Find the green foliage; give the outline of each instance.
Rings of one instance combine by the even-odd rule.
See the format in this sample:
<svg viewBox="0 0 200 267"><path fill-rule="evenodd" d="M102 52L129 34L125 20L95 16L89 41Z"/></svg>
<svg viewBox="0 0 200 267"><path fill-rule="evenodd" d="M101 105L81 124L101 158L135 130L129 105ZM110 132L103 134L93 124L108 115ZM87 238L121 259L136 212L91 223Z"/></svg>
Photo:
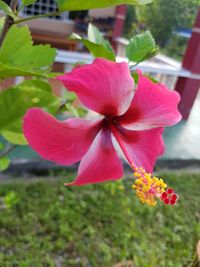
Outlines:
<svg viewBox="0 0 200 267"><path fill-rule="evenodd" d="M4 1L0 0L0 9L4 11L3 12L7 14L11 17L15 19L16 17L14 13L13 13L11 9Z"/></svg>
<svg viewBox="0 0 200 267"><path fill-rule="evenodd" d="M15 126L16 124L18 127L17 129L13 127L13 123L9 128L8 126L9 130L5 129L4 128L1 132L1 135L8 141L11 143L19 145L26 145L27 143L26 139L25 138L23 132L22 134L22 129L21 120L19 120L15 122Z"/></svg>
<svg viewBox="0 0 200 267"><path fill-rule="evenodd" d="M110 43L106 40L104 38L98 29L90 23L88 27L88 39L83 38L77 34L73 33L70 38L78 40L84 44L94 57L100 57L115 61L115 54Z"/></svg>
<svg viewBox="0 0 200 267"><path fill-rule="evenodd" d="M135 6L131 5L129 5L127 9L127 11L125 21L123 35L126 37L124 38L130 39L133 35L135 32L135 24L137 21L136 11Z"/></svg>
<svg viewBox="0 0 200 267"><path fill-rule="evenodd" d="M66 112L70 113L70 115L77 117L84 117L86 115L87 111L87 110L82 107L77 100L77 97L75 93L65 90L62 96L63 102L60 107L58 113Z"/></svg>
<svg viewBox="0 0 200 267"><path fill-rule="evenodd" d="M2 157L0 157L0 172L6 170L8 167L10 163L10 161L8 157L6 156Z"/></svg>
<svg viewBox="0 0 200 267"><path fill-rule="evenodd" d="M59 10L63 11L82 10L93 9L98 8L102 8L119 5L124 4L143 5L150 3L153 0L100 0L102 1L96 0L75 0L77 1L71 0L56 0L57 4L58 4Z"/></svg>
<svg viewBox="0 0 200 267"><path fill-rule="evenodd" d="M160 82L153 77L149 75L145 74L144 76L151 80L153 83L158 83Z"/></svg>
<svg viewBox="0 0 200 267"><path fill-rule="evenodd" d="M200 236L199 214L200 200L199 192L200 180L200 174L187 173L180 175L170 173L163 175L169 185L176 189L180 197L176 207L166 206L161 203L154 207L145 206L138 200L131 188L132 179L116 182L109 182L96 185L90 185L82 187L64 187L62 183L74 179L74 173L68 173L62 180L44 178L40 181L25 177L23 182L18 179L2 183L0 187L0 198L5 204L5 198L9 199L10 209L1 204L0 229L0 260L4 265L29 266L41 267L46 266L89 267L110 267L128 260L133 261L135 267L177 267L190 266L190 262L193 258L196 243Z"/></svg>
<svg viewBox="0 0 200 267"><path fill-rule="evenodd" d="M145 24L146 28L150 30L158 43L162 47L166 45L174 29L179 28L191 28L195 18L199 5L199 0L175 0L171 1L161 0L154 0L152 3L141 8L137 6L137 15L139 24Z"/></svg>
<svg viewBox="0 0 200 267"><path fill-rule="evenodd" d="M72 104L74 103L69 103L71 102L65 104L65 110L69 112L72 116L77 117L86 117L84 116L88 113L87 112L83 107L76 107Z"/></svg>
<svg viewBox="0 0 200 267"><path fill-rule="evenodd" d="M184 54L187 46L187 42L188 40L184 37L176 35L172 35L165 46L165 47L161 49L161 52L164 54L174 58L177 60L181 61Z"/></svg>
<svg viewBox="0 0 200 267"><path fill-rule="evenodd" d="M19 199L15 191L9 191L5 196L3 199L5 204L7 208L11 208L19 202Z"/></svg>
<svg viewBox="0 0 200 267"><path fill-rule="evenodd" d="M13 25L8 32L1 47L0 52L0 78L4 78L14 76L42 76L47 77L50 70L50 66L54 61L56 53L55 49L50 47L50 45L35 45L34 47L32 40L30 32L27 26L18 27Z"/></svg>
<svg viewBox="0 0 200 267"><path fill-rule="evenodd" d="M130 41L126 49L126 54L128 58L130 61L139 62L153 56L158 52L158 48L153 37L149 31L146 31L146 32L139 34L130 39Z"/></svg>
<svg viewBox="0 0 200 267"><path fill-rule="evenodd" d="M113 53L113 57L114 56L114 52L112 47L109 42L105 40L103 36L100 32L97 27L96 27L90 23L88 26L88 39L89 41L94 43L97 44L102 45L104 48L112 53Z"/></svg>
<svg viewBox="0 0 200 267"><path fill-rule="evenodd" d="M3 28L5 20L5 17L0 17L0 35L1 33L1 32Z"/></svg>
<svg viewBox="0 0 200 267"><path fill-rule="evenodd" d="M2 114L0 118L0 132L4 137L6 139L12 143L17 144L25 144L26 142L23 136L22 131L22 118L28 108L35 107L41 107L46 108L49 112L54 113L57 111L60 101L56 96L52 94L50 85L45 82L38 80L28 80L18 85L10 88L1 93L0 98L0 114Z"/></svg>
<svg viewBox="0 0 200 267"><path fill-rule="evenodd" d="M0 151L4 149L4 143L3 145L0 141Z"/></svg>

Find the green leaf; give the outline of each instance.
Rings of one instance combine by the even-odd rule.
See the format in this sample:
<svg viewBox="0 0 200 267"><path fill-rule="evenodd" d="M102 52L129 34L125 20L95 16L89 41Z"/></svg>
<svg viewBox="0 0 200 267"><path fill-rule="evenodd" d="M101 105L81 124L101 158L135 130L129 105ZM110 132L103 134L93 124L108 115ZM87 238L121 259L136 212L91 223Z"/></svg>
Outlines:
<svg viewBox="0 0 200 267"><path fill-rule="evenodd" d="M0 78L4 78L14 76L41 76L48 77L48 73L50 72L50 65L52 65L54 61L56 53L55 49L50 47L50 45L33 45L33 43L30 32L27 26L18 27L13 25L8 32L0 50Z"/></svg>
<svg viewBox="0 0 200 267"><path fill-rule="evenodd" d="M90 23L88 26L88 39L89 41L94 43L97 44L102 45L105 49L106 50L113 54L114 59L115 58L115 54L113 49L110 43L106 40L104 38L100 31L99 31L97 27L96 27Z"/></svg>
<svg viewBox="0 0 200 267"><path fill-rule="evenodd" d="M3 198L5 205L6 203L7 208L10 208L17 204L19 201L20 200L15 191L11 191L6 194L7 195Z"/></svg>
<svg viewBox="0 0 200 267"><path fill-rule="evenodd" d="M4 25L5 19L5 17L1 17L0 20L0 33L1 33Z"/></svg>
<svg viewBox="0 0 200 267"><path fill-rule="evenodd" d="M4 1L0 0L0 9L3 10L4 14L5 13L14 19L17 18L11 9Z"/></svg>
<svg viewBox="0 0 200 267"><path fill-rule="evenodd" d="M10 162L9 158L5 156L5 157L0 158L0 171L2 171L6 170L9 166Z"/></svg>
<svg viewBox="0 0 200 267"><path fill-rule="evenodd" d="M78 40L84 44L94 57L100 57L115 61L115 54L112 47L108 41L104 39L104 38L100 32L96 27L91 24L89 24L88 29L88 39L85 39L80 36L77 34L72 34L70 38Z"/></svg>
<svg viewBox="0 0 200 267"><path fill-rule="evenodd" d="M103 45L105 49L106 49L113 53L114 54L113 48L112 47L108 41L104 39L103 35L101 33L98 29L98 28L93 25L90 23L89 22L88 29L88 39L89 41L94 43L96 44Z"/></svg>
<svg viewBox="0 0 200 267"><path fill-rule="evenodd" d="M15 87L11 87L0 94L0 132L4 137L6 139L10 142L14 144L26 144L24 137L22 133L22 119L28 108L35 107L41 107L47 109L51 113L55 114L60 104L60 100L56 96L52 94L50 86L46 83L42 81L38 80L28 80L19 85Z"/></svg>
<svg viewBox="0 0 200 267"><path fill-rule="evenodd" d="M27 142L22 131L22 121L23 120L19 119L11 123L10 124L6 129L1 130L1 134L5 139L11 143L19 145L26 145L27 143Z"/></svg>
<svg viewBox="0 0 200 267"><path fill-rule="evenodd" d="M37 1L35 0L22 0L22 7L25 6L27 6L32 4Z"/></svg>
<svg viewBox="0 0 200 267"><path fill-rule="evenodd" d="M77 100L77 96L74 92L70 92L66 90L65 90L62 97L63 98L70 102L72 102L76 100Z"/></svg>
<svg viewBox="0 0 200 267"><path fill-rule="evenodd" d="M1 152L4 148L4 144L0 142L0 150Z"/></svg>
<svg viewBox="0 0 200 267"><path fill-rule="evenodd" d="M65 105L67 110L72 114L74 115L72 116L79 117L79 114L77 110L72 104L68 103Z"/></svg>
<svg viewBox="0 0 200 267"><path fill-rule="evenodd" d="M113 60L114 62L115 58L114 55L107 50L101 45L93 43L86 39L82 38L80 39L79 37L79 41L82 42L85 46L91 53L94 57L100 57L105 58L111 60Z"/></svg>
<svg viewBox="0 0 200 267"><path fill-rule="evenodd" d="M145 74L144 76L151 80L153 83L158 83L160 82L153 77L149 75Z"/></svg>
<svg viewBox="0 0 200 267"><path fill-rule="evenodd" d="M134 82L137 86L139 80L139 76L137 72L132 72L131 74L132 78L133 76Z"/></svg>
<svg viewBox="0 0 200 267"><path fill-rule="evenodd" d="M19 133L12 131L6 130L2 130L1 133L4 138L8 141L13 144L22 145L26 145L27 143L26 139L25 138L23 133Z"/></svg>
<svg viewBox="0 0 200 267"><path fill-rule="evenodd" d="M126 54L129 60L132 61L136 62L140 62L148 58L153 56L157 53L158 49L158 48L153 37L149 31L146 31L146 32L139 34L131 38L126 50Z"/></svg>
<svg viewBox="0 0 200 267"><path fill-rule="evenodd" d="M119 5L124 4L143 5L152 2L152 0L56 0L57 4L58 4L59 10L64 11L70 10L68 11L75 10L85 10L99 8L104 8Z"/></svg>

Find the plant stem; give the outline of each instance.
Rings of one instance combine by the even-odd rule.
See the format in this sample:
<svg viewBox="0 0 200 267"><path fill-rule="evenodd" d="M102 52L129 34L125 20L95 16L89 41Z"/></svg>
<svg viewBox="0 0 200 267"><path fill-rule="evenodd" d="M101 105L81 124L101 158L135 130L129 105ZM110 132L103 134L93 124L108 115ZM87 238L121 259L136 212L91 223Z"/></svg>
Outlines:
<svg viewBox="0 0 200 267"><path fill-rule="evenodd" d="M0 38L0 46L1 46L9 28L13 25L14 21L14 19L8 15L7 14L5 21L2 32ZM10 7L13 12L14 13L16 9L18 4L18 0L11 0Z"/></svg>
<svg viewBox="0 0 200 267"><path fill-rule="evenodd" d="M0 158L2 158L8 154L15 148L16 148L17 145L10 145L0 154Z"/></svg>
<svg viewBox="0 0 200 267"><path fill-rule="evenodd" d="M147 55L149 54L146 55L140 60L134 64L135 65L130 66L130 70L134 70L135 67L139 64L145 60L150 59L152 57L156 56L158 52L158 48L157 50L155 50L154 54Z"/></svg>
<svg viewBox="0 0 200 267"><path fill-rule="evenodd" d="M55 115L59 114L62 109L63 108L64 108L67 102L67 100L64 100L60 105L58 108L58 109L55 114L57 114Z"/></svg>
<svg viewBox="0 0 200 267"><path fill-rule="evenodd" d="M61 14L63 12L59 11L54 12L50 13L35 15L36 16L31 16L17 20L13 23L16 24L17 24L31 20L41 18L52 16L56 16Z"/></svg>
<svg viewBox="0 0 200 267"><path fill-rule="evenodd" d="M132 64L129 68L131 69L129 70L134 70L135 67L139 64L146 59L146 57L137 62L133 65Z"/></svg>

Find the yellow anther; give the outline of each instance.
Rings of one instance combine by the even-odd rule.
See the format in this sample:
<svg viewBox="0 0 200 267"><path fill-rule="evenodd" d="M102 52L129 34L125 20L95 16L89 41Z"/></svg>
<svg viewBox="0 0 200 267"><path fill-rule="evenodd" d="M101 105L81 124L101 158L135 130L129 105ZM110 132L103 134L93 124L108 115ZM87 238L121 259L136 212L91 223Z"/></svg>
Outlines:
<svg viewBox="0 0 200 267"><path fill-rule="evenodd" d="M133 175L136 177L135 184L131 187L136 190L136 193L142 203L145 203L151 206L155 206L157 202L156 201L156 197L160 197L160 195L166 190L164 189L168 186L164 183L163 179L160 179L154 176L153 178L150 173L146 173L144 169L141 167L139 168L135 168L135 171Z"/></svg>

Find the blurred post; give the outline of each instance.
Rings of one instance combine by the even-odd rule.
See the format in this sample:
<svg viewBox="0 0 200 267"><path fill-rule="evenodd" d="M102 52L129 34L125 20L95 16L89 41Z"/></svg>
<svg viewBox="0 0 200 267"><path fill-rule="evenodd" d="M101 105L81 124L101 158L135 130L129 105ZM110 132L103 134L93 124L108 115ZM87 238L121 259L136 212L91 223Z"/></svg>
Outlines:
<svg viewBox="0 0 200 267"><path fill-rule="evenodd" d="M194 74L199 74L200 76L200 8L197 13L197 17L192 31L192 35L188 43L187 49L183 59L182 66L189 71ZM175 89L176 91L180 93L181 97L181 100L179 105L179 109L183 117L183 119L187 120L188 118L196 97L197 96L200 85L200 80L188 78L179 77L176 84Z"/></svg>
<svg viewBox="0 0 200 267"><path fill-rule="evenodd" d="M123 33L124 26L126 15L127 9L127 5L119 5L121 6L117 6L116 10L115 21L113 32L113 36L112 41L113 47L116 48L116 39L117 37L121 37Z"/></svg>
<svg viewBox="0 0 200 267"><path fill-rule="evenodd" d="M191 266L192 267L200 267L200 240L199 240L196 246L196 251L195 255L196 253L195 258Z"/></svg>

